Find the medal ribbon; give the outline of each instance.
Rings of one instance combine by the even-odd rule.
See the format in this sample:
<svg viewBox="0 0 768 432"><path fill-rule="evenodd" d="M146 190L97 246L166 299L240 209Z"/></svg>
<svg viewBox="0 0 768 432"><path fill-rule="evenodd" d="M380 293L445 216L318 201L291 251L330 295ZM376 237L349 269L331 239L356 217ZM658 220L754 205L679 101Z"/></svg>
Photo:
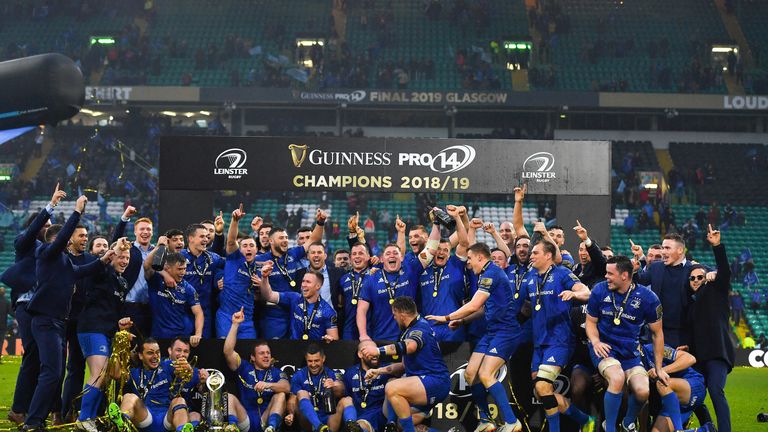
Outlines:
<svg viewBox="0 0 768 432"><path fill-rule="evenodd" d="M550 266L544 275L542 279L537 281L536 292L536 304L535 309L537 310L541 309L541 301L540 292L545 285L548 278L550 274L554 267L555 266Z"/></svg>
<svg viewBox="0 0 768 432"><path fill-rule="evenodd" d="M615 300L615 292L612 292L611 295L612 304L614 309L614 324L618 325L620 322L621 318L620 318L624 310L629 297L632 291L635 287L635 283L632 283L629 288L624 298L619 307L617 307Z"/></svg>
<svg viewBox="0 0 768 432"><path fill-rule="evenodd" d="M320 298L314 303L315 307L314 307L311 315L308 319L308 310L309 304L305 299L303 300L304 314L303 319L304 331L304 335L308 336L311 329L311 325L320 307Z"/></svg>
<svg viewBox="0 0 768 432"><path fill-rule="evenodd" d="M440 267L436 266L433 266L433 273L432 277L433 281L433 297L437 297L438 292L441 281L445 268L445 266Z"/></svg>

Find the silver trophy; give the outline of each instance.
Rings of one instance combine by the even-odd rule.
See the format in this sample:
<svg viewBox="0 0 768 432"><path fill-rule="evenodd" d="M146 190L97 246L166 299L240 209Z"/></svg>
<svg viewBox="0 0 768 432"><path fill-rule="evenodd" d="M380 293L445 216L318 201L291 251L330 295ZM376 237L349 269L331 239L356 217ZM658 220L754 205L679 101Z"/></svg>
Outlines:
<svg viewBox="0 0 768 432"><path fill-rule="evenodd" d="M223 389L225 382L225 378L222 372L215 369L207 369L209 375L206 384L208 391L203 401L202 407L202 411L207 423L208 430L222 431L228 426L228 409L227 392Z"/></svg>

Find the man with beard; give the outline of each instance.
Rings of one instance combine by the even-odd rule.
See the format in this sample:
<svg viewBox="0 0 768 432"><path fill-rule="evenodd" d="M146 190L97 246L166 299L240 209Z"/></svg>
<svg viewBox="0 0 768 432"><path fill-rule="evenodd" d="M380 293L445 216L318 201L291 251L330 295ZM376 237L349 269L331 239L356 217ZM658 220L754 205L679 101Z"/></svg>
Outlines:
<svg viewBox="0 0 768 432"><path fill-rule="evenodd" d="M133 323L124 314L124 301L129 289L127 282L122 275L129 264L131 243L124 237L111 247L114 254L111 263L104 273L95 277L86 294L85 304L77 322L78 348L81 348L89 369L89 378L82 392L81 409L78 419L79 427L87 431L96 432L96 426L92 420L99 415L98 411L105 394L101 388L105 383L102 374L111 353L112 345L111 341L116 331L129 329Z"/></svg>
<svg viewBox="0 0 768 432"><path fill-rule="evenodd" d="M164 234L168 241L168 253L178 253L183 250L185 245L184 238L185 237L183 231L174 228L169 230Z"/></svg>
<svg viewBox="0 0 768 432"><path fill-rule="evenodd" d="M92 255L100 257L110 248L110 246L106 237L101 235L97 235L90 238L89 242L88 251Z"/></svg>
<svg viewBox="0 0 768 432"><path fill-rule="evenodd" d="M273 270L272 262L266 262L261 269L262 277L260 287L261 295L266 301L277 304L289 311L291 315L290 332L290 338L294 340L310 340L330 342L339 338L336 313L331 306L320 297L319 290L323 280L322 274L310 269L303 277L301 287L301 293L289 292L276 292L271 289L270 282L267 278Z"/></svg>
<svg viewBox="0 0 768 432"><path fill-rule="evenodd" d="M113 412L115 406L110 406L110 417L118 426L120 430L126 430L125 422L132 422L137 428L154 432L172 431L183 432L194 432L194 427L189 421L189 411L183 396L172 397L176 389L172 389L171 385L179 375L191 372L192 378L186 387L192 387L198 384L200 378L198 371L191 367L187 361L181 359L176 361L166 360L161 360L161 353L159 345L155 339L147 338L140 344L138 357L141 364L135 368L130 368L130 377L128 383L128 393L124 394L120 406L121 415Z"/></svg>
<svg viewBox="0 0 768 432"><path fill-rule="evenodd" d="M396 297L391 306L391 312L401 332L395 343L377 348L372 344L365 345L362 349L363 356L370 357L377 355L393 358L402 358L402 362L375 369L369 369L365 378L371 382L383 374L403 376L390 381L385 385L386 404L384 413L388 421L384 431L396 431L394 421L398 421L404 432L415 432L414 424L427 417L434 406L442 401L448 396L450 389L450 376L439 346L430 324L418 314L415 303L410 297ZM418 414L419 421L414 420L414 413Z"/></svg>
<svg viewBox="0 0 768 432"><path fill-rule="evenodd" d="M219 308L216 313L216 336L223 339L229 333L231 326L231 315L240 310L244 311L245 317L245 322L238 326L238 338L255 339L257 334L254 324L254 300L260 279L258 267L255 258L257 252L255 240L251 237L246 237L238 241L238 223L245 215L242 204L239 208L233 211L227 235L226 246L226 256L224 268L224 285L219 297Z"/></svg>
<svg viewBox="0 0 768 432"><path fill-rule="evenodd" d="M305 355L306 366L296 371L291 379L291 393L288 403L287 414L285 418L286 425L290 426L298 419L301 430L310 430L314 432L320 432L337 431L341 420L342 411L337 410L333 415L320 410L323 392L331 390L336 398L343 397L345 389L343 383L337 373L325 366L326 355L319 345L312 343L307 348Z"/></svg>
<svg viewBox="0 0 768 432"><path fill-rule="evenodd" d="M572 418L580 425L589 425L593 420L563 397L554 393L554 383L561 371L569 362L575 343L570 317L571 299L584 302L589 298L589 291L567 267L555 265L557 247L553 240L547 238L544 230L545 239L536 243L531 253L530 262L531 269L527 274L521 286L521 297L528 297L533 307L532 319L534 348L531 370L534 383L535 395L544 408L550 431L559 432L560 416L561 412Z"/></svg>
<svg viewBox="0 0 768 432"><path fill-rule="evenodd" d="M217 270L224 268L225 260L217 253L207 250L209 243L209 234L207 228L201 224L191 224L186 228L187 248L182 250L181 254L186 258L187 262L184 280L196 290L205 320L202 337L210 338L214 329L213 310L214 297L218 292L216 276Z"/></svg>
<svg viewBox="0 0 768 432"><path fill-rule="evenodd" d="M412 227L408 233L408 242L410 247L410 251L406 251L405 240L405 223L401 220L399 215L397 215L395 225L397 232L397 244L401 251L404 257L403 260L409 263L419 261L418 257L424 249L427 243L429 235L426 229L423 225L417 225Z"/></svg>
<svg viewBox="0 0 768 432"><path fill-rule="evenodd" d="M256 216L251 220L252 236L257 242L258 253L261 254L268 252L270 249L270 233L273 227L273 225L269 223L264 223L262 218L260 216Z"/></svg>
<svg viewBox="0 0 768 432"><path fill-rule="evenodd" d="M343 376L343 380L347 395L339 401L337 410L343 411L343 419L349 432L375 432L381 430L386 420L382 413L385 399L385 384L394 377L385 373L378 375L371 379L367 378L368 370L380 368L380 358L375 343L371 341L364 341L359 343L357 353L360 363L348 368ZM364 349L375 354L367 356L362 353Z"/></svg>
<svg viewBox="0 0 768 432"><path fill-rule="evenodd" d="M501 238L508 248L513 249L516 237L515 231L512 222L505 221L500 224L499 229L499 234Z"/></svg>
<svg viewBox="0 0 768 432"><path fill-rule="evenodd" d="M363 286L357 310L356 319L360 340L372 339L377 340L396 340L399 334L397 324L391 313L391 307L396 297L403 296L415 298L418 287L419 276L427 265L431 262L439 241L440 229L438 225L434 225L429 240L421 253L412 260L406 260L402 257L401 250L396 244L389 244L385 246L382 260L383 266L382 271L367 280ZM399 219L398 236L403 236L405 229L405 225Z"/></svg>
<svg viewBox="0 0 768 432"><path fill-rule="evenodd" d="M620 255L609 260L606 269L606 281L598 283L589 296L586 330L590 343L589 349L593 364L609 384L604 397L604 406L607 432L615 432L625 384L627 384L629 392L626 414L621 424L621 430L626 431L636 430L635 425L638 413L649 397L648 375L637 351L640 333L643 326L647 323L653 336L654 362L658 379L667 386L670 378L662 368L662 361L664 354L664 336L662 332L662 308L657 296L647 287L632 282L633 266L629 259Z"/></svg>
<svg viewBox="0 0 768 432"><path fill-rule="evenodd" d="M22 340L23 354L15 388L12 406L8 414L8 419L17 424L23 424L36 385L40 367L39 356L31 331L31 324L32 316L25 310L31 295L30 291L36 282L35 271L35 250L44 243L45 232L51 224L49 220L60 201L66 197L66 193L59 189L58 182L49 203L40 211L29 216L25 224L25 229L14 239L14 247L15 251L14 264L4 271L0 277L0 281L11 288L11 300L18 326L19 336Z"/></svg>
<svg viewBox="0 0 768 432"><path fill-rule="evenodd" d="M458 245L455 256L451 254L451 243L449 239L442 239L439 244L432 264L426 267L419 277L419 285L416 298L420 313L426 315L436 315L443 316L457 310L461 306L465 296L465 288L464 275L466 264L466 252L469 245L467 233L460 216L460 208L449 204L445 210L455 220L458 237ZM440 325L434 324L433 328L435 332L435 336L439 342L463 342L465 338L465 331L463 327L453 330L446 325Z"/></svg>
<svg viewBox="0 0 768 432"><path fill-rule="evenodd" d="M126 279L131 289L126 297L126 313L131 319L138 331L145 335L150 334L152 316L149 304L149 297L147 284L143 268L143 263L154 246L150 244L153 234L153 224L149 218L141 217L134 224L134 232L135 240L131 249L131 258L129 264L124 273ZM115 242L124 236L125 228L130 219L136 212L135 208L128 206L115 229L111 243Z"/></svg>
<svg viewBox="0 0 768 432"><path fill-rule="evenodd" d="M489 393L501 412L504 422L499 431L506 432L518 432L522 430L522 424L516 417L510 406L504 385L497 381L496 377L499 370L525 341L525 336L516 318L520 310L524 297L519 295L515 300L507 275L491 261L491 252L485 243L477 243L469 247L467 254L469 267L477 276L478 289L468 303L444 316L429 315L425 318L440 323L449 323L453 320L461 320L485 308L485 317L488 324L486 333L476 345L469 359L465 373L466 382L471 386L473 399L480 411L480 425L477 430L487 431L494 430L495 426L491 420L487 399Z"/></svg>
<svg viewBox="0 0 768 432"><path fill-rule="evenodd" d="M573 268L575 262L571 254L565 249L561 249L565 242L564 230L561 226L555 225L551 225L547 231L558 247L560 254L562 257L562 262L559 264L569 268Z"/></svg>
<svg viewBox="0 0 768 432"><path fill-rule="evenodd" d="M357 306L360 299L362 287L366 280L375 276L370 272L371 258L367 244L361 243L356 243L351 248L351 267L350 271L343 275L340 281L342 295L341 304L344 306L341 308L343 325L341 333L342 339L349 340L359 340L359 334L356 321Z"/></svg>
<svg viewBox="0 0 768 432"><path fill-rule="evenodd" d="M351 271L350 258L350 251L346 249L337 249L333 255L333 263L335 267L345 272Z"/></svg>
<svg viewBox="0 0 768 432"><path fill-rule="evenodd" d="M286 408L286 395L290 390L290 384L286 374L274 366L270 348L266 341L260 340L255 342L251 351L249 362L243 362L239 355L235 350L239 325L245 322L242 310L233 314L231 318L232 325L224 343L224 355L228 368L237 373L239 379L238 384L242 404L247 413L247 425L244 421L238 424L241 430L248 430L248 426L252 426L254 431L273 432L279 428Z"/></svg>
<svg viewBox="0 0 768 432"><path fill-rule="evenodd" d="M716 413L718 431L731 431L730 411L724 390L728 373L732 370L734 363L734 352L730 337L731 333L731 326L729 322L729 311L728 294L730 290L730 269L726 254L725 245L721 244L721 233L708 225L707 240L711 246L717 267L716 275L706 273L706 268L699 264L692 266L689 278L690 289L687 294L691 301L687 319L687 327L690 338L690 350L697 360L697 369L704 375L708 391Z"/></svg>
<svg viewBox="0 0 768 432"><path fill-rule="evenodd" d="M272 228L269 236L270 246L270 251L256 256L255 261L260 262L273 261L274 271L270 275L270 285L275 292L296 292L298 288L298 271L306 269L306 265L302 265L301 260L305 258L310 244L322 240L324 227L328 215L320 209L316 210L316 224L311 233L310 240L302 246L288 247L288 236L284 229L277 227ZM260 335L266 339L285 338L289 333L290 313L276 305L267 303L262 312Z"/></svg>
<svg viewBox="0 0 768 432"><path fill-rule="evenodd" d="M308 254L309 265L307 269L323 274L324 280L320 292L322 299L335 308L340 306L337 304L341 291L340 280L344 272L342 269L327 265L327 255L325 247L323 243L318 241L309 245Z"/></svg>
<svg viewBox="0 0 768 432"><path fill-rule="evenodd" d="M187 261L182 254L178 253L167 254L164 269L159 272L152 269L152 262L158 249L154 249L148 256L144 263L144 272L147 279L150 293L150 302L153 314L152 336L159 338L173 338L180 335L191 335L190 340L192 346L197 346L201 340L205 318L196 292L192 286L184 280L187 265ZM162 235L158 240L158 245L167 244L167 239ZM167 276L171 281L165 281ZM190 324L194 321L194 327Z"/></svg>
<svg viewBox="0 0 768 432"><path fill-rule="evenodd" d="M574 229L581 240L578 256L580 262L573 268L573 273L577 275L583 284L590 288L604 279L605 273L606 259L597 244L589 238L587 230L577 221L577 225Z"/></svg>

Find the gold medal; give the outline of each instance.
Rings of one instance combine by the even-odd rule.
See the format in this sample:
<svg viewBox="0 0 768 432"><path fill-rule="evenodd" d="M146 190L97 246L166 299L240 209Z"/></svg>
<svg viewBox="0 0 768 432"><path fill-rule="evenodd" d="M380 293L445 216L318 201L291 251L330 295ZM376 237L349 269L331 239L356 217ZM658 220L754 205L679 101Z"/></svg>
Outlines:
<svg viewBox="0 0 768 432"><path fill-rule="evenodd" d="M539 311L541 308L541 304L536 304L534 309L537 311Z"/></svg>
<svg viewBox="0 0 768 432"><path fill-rule="evenodd" d="M514 296L515 300L516 299L519 297L519 293L515 293Z"/></svg>
<svg viewBox="0 0 768 432"><path fill-rule="evenodd" d="M293 280L292 279L289 283L289 284L291 287L295 287L296 286L296 282Z"/></svg>
<svg viewBox="0 0 768 432"><path fill-rule="evenodd" d="M257 397L257 404L262 404L264 402L263 398L259 397L258 399Z"/></svg>
<svg viewBox="0 0 768 432"><path fill-rule="evenodd" d="M389 300L389 304L393 304L394 303L394 299L390 298Z"/></svg>
<svg viewBox="0 0 768 432"><path fill-rule="evenodd" d="M613 321L614 325L620 325L621 321L619 317L615 317Z"/></svg>
<svg viewBox="0 0 768 432"><path fill-rule="evenodd" d="M319 407L315 406L314 409L315 411L319 411Z"/></svg>
<svg viewBox="0 0 768 432"><path fill-rule="evenodd" d="M360 406L362 407L360 408L365 408L367 407L367 403L363 401L364 402L361 402Z"/></svg>
<svg viewBox="0 0 768 432"><path fill-rule="evenodd" d="M438 292L437 291L433 291L433 292L432 296L435 297L439 296L438 295Z"/></svg>
<svg viewBox="0 0 768 432"><path fill-rule="evenodd" d="M393 355L390 357L394 360L398 360L399 358L399 356L397 355Z"/></svg>
<svg viewBox="0 0 768 432"><path fill-rule="evenodd" d="M351 304L356 305L358 302L358 300L354 298L351 300Z"/></svg>
<svg viewBox="0 0 768 432"><path fill-rule="evenodd" d="M302 337L303 340L308 340L309 338L308 334L303 334Z"/></svg>

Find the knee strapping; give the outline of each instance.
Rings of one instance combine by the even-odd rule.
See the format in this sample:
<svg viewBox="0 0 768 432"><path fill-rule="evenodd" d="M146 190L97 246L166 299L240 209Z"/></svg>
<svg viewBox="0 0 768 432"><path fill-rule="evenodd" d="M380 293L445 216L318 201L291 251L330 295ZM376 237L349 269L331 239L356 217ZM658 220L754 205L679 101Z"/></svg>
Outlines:
<svg viewBox="0 0 768 432"><path fill-rule="evenodd" d="M248 432L250 428L250 421L248 416L246 416L244 420L240 422L236 423L238 428L241 432Z"/></svg>
<svg viewBox="0 0 768 432"><path fill-rule="evenodd" d="M559 374L559 368L555 366L547 365L540 365L538 371L535 381L545 381L551 383L555 382Z"/></svg>
<svg viewBox="0 0 768 432"><path fill-rule="evenodd" d="M617 366L621 367L621 364L617 359L610 357L600 361L598 365L598 370L601 376L602 376L607 379L606 375L605 377L605 372L608 368L613 366Z"/></svg>
<svg viewBox="0 0 768 432"><path fill-rule="evenodd" d="M635 366L626 372L626 383L629 384L631 378L635 376L643 376L647 377L649 375L648 374L644 367L640 366Z"/></svg>
<svg viewBox="0 0 768 432"><path fill-rule="evenodd" d="M147 412L147 417L142 421L137 424L138 429L147 428L152 424L153 420L152 414L148 409Z"/></svg>

